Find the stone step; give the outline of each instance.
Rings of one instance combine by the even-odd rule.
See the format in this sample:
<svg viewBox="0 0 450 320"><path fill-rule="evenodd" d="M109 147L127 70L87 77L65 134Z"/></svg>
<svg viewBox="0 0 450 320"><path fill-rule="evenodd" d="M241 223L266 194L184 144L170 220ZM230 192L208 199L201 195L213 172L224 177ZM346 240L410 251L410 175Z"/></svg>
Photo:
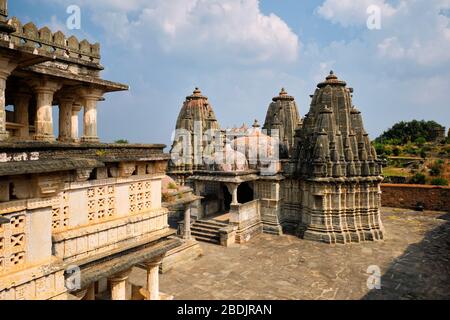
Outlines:
<svg viewBox="0 0 450 320"><path fill-rule="evenodd" d="M191 226L191 232L194 231L202 232L208 234L215 235L219 234L218 230L207 228L205 228L201 226L200 226L195 225Z"/></svg>
<svg viewBox="0 0 450 320"><path fill-rule="evenodd" d="M191 235L198 241L199 241L211 243L216 244L220 244L220 240L208 237L206 237Z"/></svg>
<svg viewBox="0 0 450 320"><path fill-rule="evenodd" d="M215 226L207 224L195 223L191 226L191 230L193 228L200 228L209 230L213 232L218 232L222 227Z"/></svg>
<svg viewBox="0 0 450 320"><path fill-rule="evenodd" d="M199 224L206 225L214 227L220 228L228 226L228 224L221 222L213 220L199 220L195 222L195 224Z"/></svg>
<svg viewBox="0 0 450 320"><path fill-rule="evenodd" d="M206 237L212 238L215 239L220 239L220 235L218 234L214 234L208 233L197 231L191 230L191 235L195 236Z"/></svg>

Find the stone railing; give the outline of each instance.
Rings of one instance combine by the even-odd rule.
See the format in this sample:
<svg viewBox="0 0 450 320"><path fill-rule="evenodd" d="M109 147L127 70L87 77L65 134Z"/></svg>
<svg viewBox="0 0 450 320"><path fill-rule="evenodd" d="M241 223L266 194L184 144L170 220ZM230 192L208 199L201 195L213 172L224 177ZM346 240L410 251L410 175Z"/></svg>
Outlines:
<svg viewBox="0 0 450 320"><path fill-rule="evenodd" d="M100 43L91 44L86 40L79 41L75 36L67 37L60 31L53 33L47 26L39 29L31 22L24 25L14 16L12 19L8 20L8 24L14 27L16 31L10 35L10 42L13 43L16 48L24 48L33 50L38 50L39 53L46 55L50 54L64 58L70 58L96 64L100 64Z"/></svg>
<svg viewBox="0 0 450 320"><path fill-rule="evenodd" d="M236 239L236 243L241 243L249 241L254 235L261 233L263 228L261 219L260 208L260 200L255 200L244 204L231 205L230 218L230 223L235 226L237 226Z"/></svg>
<svg viewBox="0 0 450 320"><path fill-rule="evenodd" d="M53 232L53 240L56 256L66 260L74 260L115 249L134 239L135 241L164 232L168 230L168 210L161 207L161 177L156 174L136 177L120 178L111 178L102 180L68 183L64 190L59 196L59 203L53 206L52 222Z"/></svg>

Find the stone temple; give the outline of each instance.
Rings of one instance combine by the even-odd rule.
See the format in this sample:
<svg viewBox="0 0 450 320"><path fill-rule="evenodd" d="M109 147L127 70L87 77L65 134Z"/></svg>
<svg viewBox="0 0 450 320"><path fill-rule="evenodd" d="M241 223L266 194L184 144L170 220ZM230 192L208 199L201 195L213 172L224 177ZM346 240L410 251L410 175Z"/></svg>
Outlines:
<svg viewBox="0 0 450 320"><path fill-rule="evenodd" d="M225 245L236 242L241 243L262 232L280 235L285 232L294 233L305 239L331 243L346 243L379 240L383 239L383 227L380 219L381 197L381 164L364 128L361 113L352 103L352 90L331 71L324 82L318 84L307 115L301 120L294 98L282 89L269 106L262 130L257 121L250 128L245 125L240 128L220 129L207 97L201 94L198 88L186 100L178 118L168 174L181 183L193 187L199 199L192 208L192 234L196 239Z"/></svg>
<svg viewBox="0 0 450 320"><path fill-rule="evenodd" d="M37 26L31 22L24 24L15 17L8 18L7 0L0 0L0 300L28 299L79 300L159 300L172 298L159 290L159 273L170 269L182 260L194 259L202 253L197 240L227 245L246 242L261 233L280 235L291 232L305 239L330 243L348 243L383 239L383 228L380 218L380 201L381 165L364 129L361 114L352 104L352 89L332 73L316 88L308 115L301 119L294 98L283 89L270 103L263 126L256 121L250 126L228 129L221 128L209 100L198 88L186 98L176 122L176 131L170 154L165 153L163 144L109 144L100 142L97 132L97 110L108 93L129 90L127 85L102 79L100 45ZM133 268L143 270L145 284L136 285L129 277Z"/></svg>

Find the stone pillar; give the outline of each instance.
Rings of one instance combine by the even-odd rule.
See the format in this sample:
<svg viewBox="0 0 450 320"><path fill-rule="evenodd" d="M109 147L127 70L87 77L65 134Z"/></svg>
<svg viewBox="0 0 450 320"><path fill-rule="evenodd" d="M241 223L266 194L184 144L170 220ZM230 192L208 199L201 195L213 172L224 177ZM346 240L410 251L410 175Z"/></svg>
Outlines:
<svg viewBox="0 0 450 320"><path fill-rule="evenodd" d="M124 271L117 274L109 278L109 280L111 284L111 300L126 300L127 292L127 282L130 272L131 274L131 269Z"/></svg>
<svg viewBox="0 0 450 320"><path fill-rule="evenodd" d="M185 206L184 219L184 237L182 237L186 240L190 240L191 238L191 211L190 204L188 204Z"/></svg>
<svg viewBox="0 0 450 320"><path fill-rule="evenodd" d="M54 141L55 139L53 131L53 118L52 113L53 99L55 92L61 88L61 84L57 83L56 81L52 81L45 79L38 80L32 80L30 83L36 94L36 99L37 103L36 110L36 115L35 128L36 132L34 138L35 140L44 141Z"/></svg>
<svg viewBox="0 0 450 320"><path fill-rule="evenodd" d="M237 205L239 204L238 199L238 190L239 184L237 183L231 183L227 184L227 187L232 196L232 200L231 205Z"/></svg>
<svg viewBox="0 0 450 320"><path fill-rule="evenodd" d="M79 125L78 118L78 114L81 110L81 105L75 105L72 107L71 116L71 140L74 142L78 142L79 140L79 135L78 131Z"/></svg>
<svg viewBox="0 0 450 320"><path fill-rule="evenodd" d="M59 113L59 135L58 140L61 142L72 142L72 114L74 99L74 97L69 96L65 96L60 98Z"/></svg>
<svg viewBox="0 0 450 320"><path fill-rule="evenodd" d="M22 125L18 132L19 139L25 139L29 138L29 103L32 95L25 93L18 93L15 97L15 122Z"/></svg>
<svg viewBox="0 0 450 320"><path fill-rule="evenodd" d="M145 264L147 268L147 289L149 293L149 300L159 300L159 267L162 262L162 258L157 260L145 262Z"/></svg>
<svg viewBox="0 0 450 320"><path fill-rule="evenodd" d="M12 62L10 57L0 56L0 141L6 140L9 136L6 129L6 114L5 107L6 99L5 95L6 85L6 81L12 71L16 68L17 64Z"/></svg>
<svg viewBox="0 0 450 320"><path fill-rule="evenodd" d="M95 282L88 287L85 295L84 300L95 300Z"/></svg>
<svg viewBox="0 0 450 320"><path fill-rule="evenodd" d="M102 90L91 88L84 88L80 90L80 96L82 97L84 105L84 111L83 136L81 139L82 142L98 142L99 140L97 133L97 103L103 94Z"/></svg>

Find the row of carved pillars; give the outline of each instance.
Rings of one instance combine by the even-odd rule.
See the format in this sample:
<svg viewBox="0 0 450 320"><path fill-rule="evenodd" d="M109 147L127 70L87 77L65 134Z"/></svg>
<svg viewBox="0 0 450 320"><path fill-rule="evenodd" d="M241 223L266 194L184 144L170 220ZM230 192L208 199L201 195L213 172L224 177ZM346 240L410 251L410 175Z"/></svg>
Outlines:
<svg viewBox="0 0 450 320"><path fill-rule="evenodd" d="M144 290L144 295L146 300L160 300L159 285L159 268L163 258L158 258L158 259L146 262L142 264L146 267L147 273L147 282L146 287ZM111 300L126 300L131 297L128 291L128 282L132 269L128 269L107 278L110 284L110 290ZM95 282L87 288L78 294L76 296L83 300L96 300Z"/></svg>
<svg viewBox="0 0 450 320"><path fill-rule="evenodd" d="M78 142L78 113L84 105L83 130L83 135L80 142L98 142L97 129L97 103L103 95L104 91L94 88L81 88L73 92L69 92L60 95L59 116L59 133L58 140L64 142ZM52 108L55 93L63 86L57 81L42 77L42 78L30 80L29 84L36 96L36 115L34 140L45 141L54 141ZM17 66L12 57L0 56L0 141L5 140L9 137L6 129L5 92L7 79ZM29 139L28 106L32 95L25 93L19 93L15 98L15 121L22 126L19 130L19 138L24 140Z"/></svg>

